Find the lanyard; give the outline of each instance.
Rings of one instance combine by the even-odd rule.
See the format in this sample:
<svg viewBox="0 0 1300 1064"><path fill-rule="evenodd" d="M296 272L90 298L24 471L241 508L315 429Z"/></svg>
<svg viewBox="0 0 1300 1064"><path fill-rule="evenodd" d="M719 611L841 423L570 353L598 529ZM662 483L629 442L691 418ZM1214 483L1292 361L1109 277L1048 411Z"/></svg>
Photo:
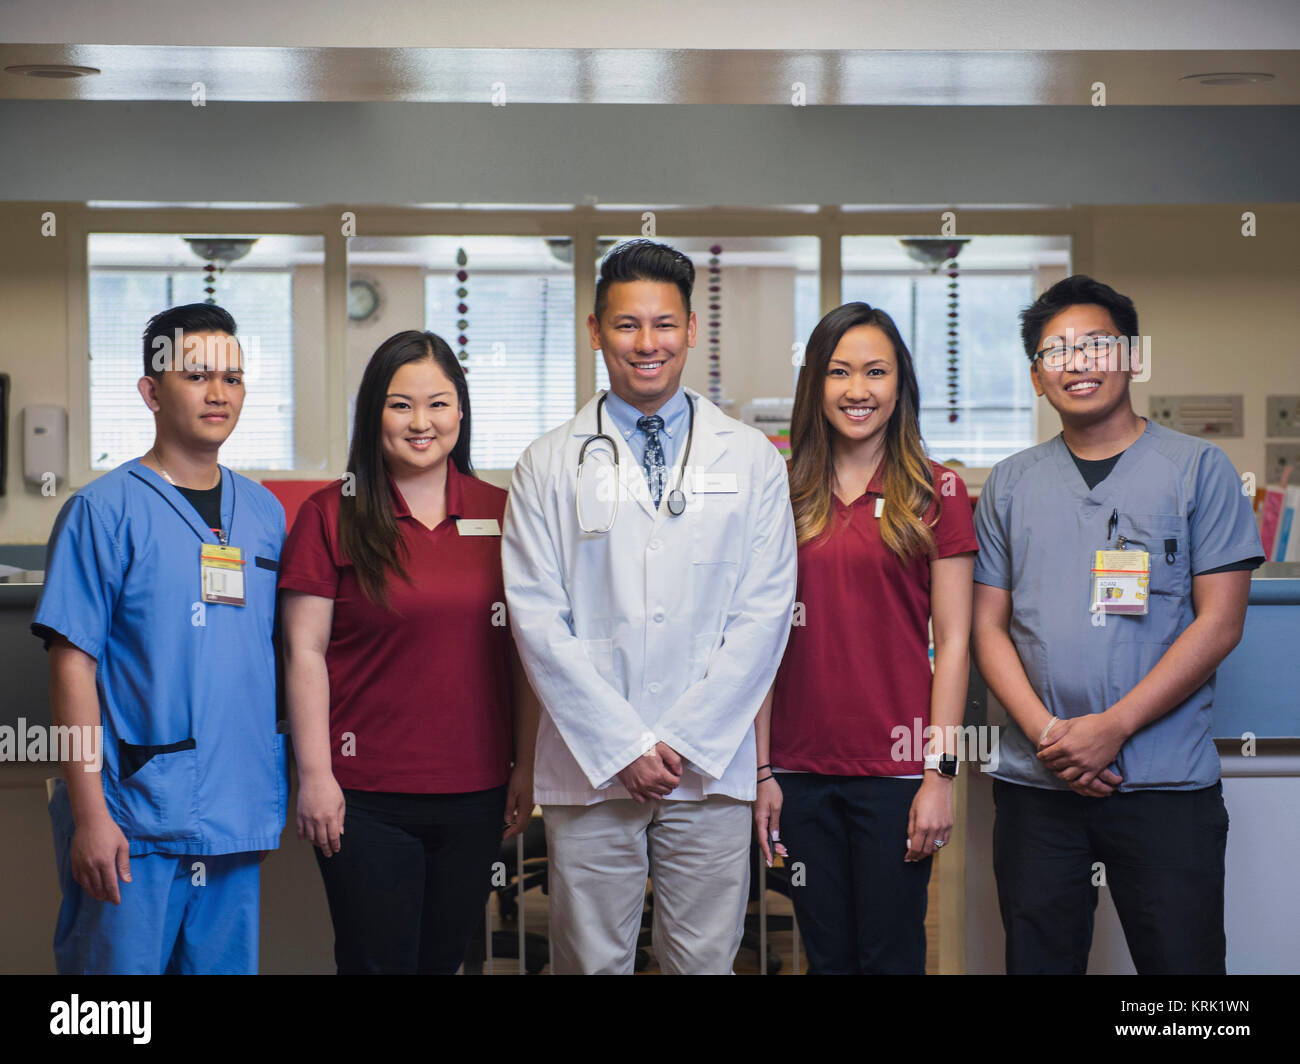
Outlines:
<svg viewBox="0 0 1300 1064"><path fill-rule="evenodd" d="M153 456L155 461L158 465L158 470L167 482L179 491L179 487L165 469L162 467L161 462L155 448L150 452ZM223 546L228 546L228 538L225 528L212 529L216 534L220 544ZM233 524L233 510L235 501L232 496L232 526ZM219 471L219 476L218 487L223 481Z"/></svg>

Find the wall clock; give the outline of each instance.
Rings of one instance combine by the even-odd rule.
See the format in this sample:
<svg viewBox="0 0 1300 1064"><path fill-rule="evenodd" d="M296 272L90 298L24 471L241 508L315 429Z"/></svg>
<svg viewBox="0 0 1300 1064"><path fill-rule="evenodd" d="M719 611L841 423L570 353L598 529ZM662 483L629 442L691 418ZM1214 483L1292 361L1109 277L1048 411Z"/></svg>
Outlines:
<svg viewBox="0 0 1300 1064"><path fill-rule="evenodd" d="M350 280L348 290L348 317L350 322L359 323L368 322L375 318L383 302L381 293L378 283L372 279L359 277Z"/></svg>

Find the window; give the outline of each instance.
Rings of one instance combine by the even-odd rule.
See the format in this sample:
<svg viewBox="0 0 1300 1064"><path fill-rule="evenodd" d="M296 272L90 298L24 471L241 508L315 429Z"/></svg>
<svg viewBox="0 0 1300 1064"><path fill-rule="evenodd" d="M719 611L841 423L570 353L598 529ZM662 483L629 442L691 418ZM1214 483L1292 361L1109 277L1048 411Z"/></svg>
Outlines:
<svg viewBox="0 0 1300 1064"><path fill-rule="evenodd" d="M574 414L575 405L574 338L573 310L574 290L572 271L477 271L470 273L468 301L470 305L466 369L473 418L471 457L477 469L510 469L530 443ZM426 327L446 340L454 352L459 349L458 281L453 273L442 271L425 276Z"/></svg>
<svg viewBox="0 0 1300 1064"><path fill-rule="evenodd" d="M154 419L136 389L143 370L143 334L147 321L162 309L206 299L203 265L180 236L172 234L97 234L89 236L89 466L92 471L105 471L147 452L154 438ZM295 366L295 334L309 308L295 305L295 295L308 300L318 314L321 304L319 282L298 276L300 271L315 271L324 247L319 238L260 237L251 253L216 276L214 299L234 317L244 358L246 393L238 425L221 450L221 463L240 470L290 470L313 465L301 455L299 417L318 420L320 407L312 387L303 393Z"/></svg>
<svg viewBox="0 0 1300 1064"><path fill-rule="evenodd" d="M948 276L923 273L906 276L856 273L844 275L844 302L861 300L890 313L913 358L921 399L921 431L928 451L937 462L955 459L970 467L987 467L1034 443L1033 394L1019 342L1018 312L1033 300L1032 273L982 275L964 272L959 276L959 361L957 422L949 422L947 360Z"/></svg>
<svg viewBox="0 0 1300 1064"><path fill-rule="evenodd" d="M921 397L921 433L932 459L941 462L955 460L972 467L988 467L1035 442L1035 398L1020 343L1018 313L1034 299L1035 268L1067 262L1068 247L1054 238L980 237L971 239L959 256L957 422L949 422L947 347L949 277L943 269L934 274L907 259L896 238L847 236L844 240L843 301L864 301L889 313L912 354Z"/></svg>
<svg viewBox="0 0 1300 1064"><path fill-rule="evenodd" d="M822 317L820 310L820 277L816 271L801 271L795 274L794 287L794 307L795 341L806 347L811 334ZM799 365L792 365L796 387Z"/></svg>
<svg viewBox="0 0 1300 1064"><path fill-rule="evenodd" d="M572 240L567 237L467 235L360 236L348 241L349 284L367 284L377 306L353 317L348 330L347 377L353 404L365 368L380 345L392 335L411 329L432 331L445 340L455 354L462 350L472 413L471 458L477 471L510 470L529 443L574 415L576 390L573 303Z"/></svg>
<svg viewBox="0 0 1300 1064"><path fill-rule="evenodd" d="M692 305L697 321L696 346L689 352L681 383L708 397L711 393L710 365L720 371L721 406L727 414L745 420L747 403L757 399L790 398L797 373L794 343L804 344L819 318L819 240L814 237L668 237L666 242L689 256L696 269ZM717 256L720 298L710 295L710 265L715 245L721 249ZM718 362L710 361L711 328L714 324L712 305L719 306L717 325ZM604 357L596 356L596 390L609 388ZM611 247L628 237L606 237L601 239Z"/></svg>

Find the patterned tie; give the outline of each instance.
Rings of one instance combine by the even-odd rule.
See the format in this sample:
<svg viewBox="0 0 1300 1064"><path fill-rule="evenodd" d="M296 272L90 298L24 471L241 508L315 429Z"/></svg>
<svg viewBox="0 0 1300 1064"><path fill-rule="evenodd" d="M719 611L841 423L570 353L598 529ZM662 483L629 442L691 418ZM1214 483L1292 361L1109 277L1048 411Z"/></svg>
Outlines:
<svg viewBox="0 0 1300 1064"><path fill-rule="evenodd" d="M659 415L651 415L638 418L637 426L646 436L646 444L643 459L643 467L656 510L659 506L667 476L665 457L658 434L665 422Z"/></svg>

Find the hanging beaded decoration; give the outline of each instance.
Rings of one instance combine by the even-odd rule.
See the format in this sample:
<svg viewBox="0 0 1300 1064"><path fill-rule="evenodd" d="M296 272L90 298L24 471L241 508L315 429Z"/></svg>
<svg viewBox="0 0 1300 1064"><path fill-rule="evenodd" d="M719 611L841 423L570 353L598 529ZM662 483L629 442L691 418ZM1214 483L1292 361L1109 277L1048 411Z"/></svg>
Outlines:
<svg viewBox="0 0 1300 1064"><path fill-rule="evenodd" d="M455 293L459 301L456 308L459 317L455 324L459 331L457 357L463 363L468 363L469 357L467 350L469 339L467 334L470 324L468 317L469 306L466 300L469 294L467 285L469 274L465 268L468 261L467 255L463 247L456 252L456 262L459 268L454 276L460 284ZM465 372L469 373L469 365L464 365Z"/></svg>
<svg viewBox="0 0 1300 1064"><path fill-rule="evenodd" d="M209 262L204 266L205 273L203 280L205 286L203 290L206 294L205 304L216 305L215 293L216 291L215 283L217 274L223 271L224 267L219 267L213 262Z"/></svg>
<svg viewBox="0 0 1300 1064"><path fill-rule="evenodd" d="M947 362L948 422L953 423L958 421L959 340L958 335L959 271L954 257L948 272L948 321Z"/></svg>
<svg viewBox="0 0 1300 1064"><path fill-rule="evenodd" d="M714 243L709 249L711 256L708 261L709 283L709 339L708 378L709 398L716 403L722 400L722 383L720 363L720 312L721 306L720 257L722 246Z"/></svg>

